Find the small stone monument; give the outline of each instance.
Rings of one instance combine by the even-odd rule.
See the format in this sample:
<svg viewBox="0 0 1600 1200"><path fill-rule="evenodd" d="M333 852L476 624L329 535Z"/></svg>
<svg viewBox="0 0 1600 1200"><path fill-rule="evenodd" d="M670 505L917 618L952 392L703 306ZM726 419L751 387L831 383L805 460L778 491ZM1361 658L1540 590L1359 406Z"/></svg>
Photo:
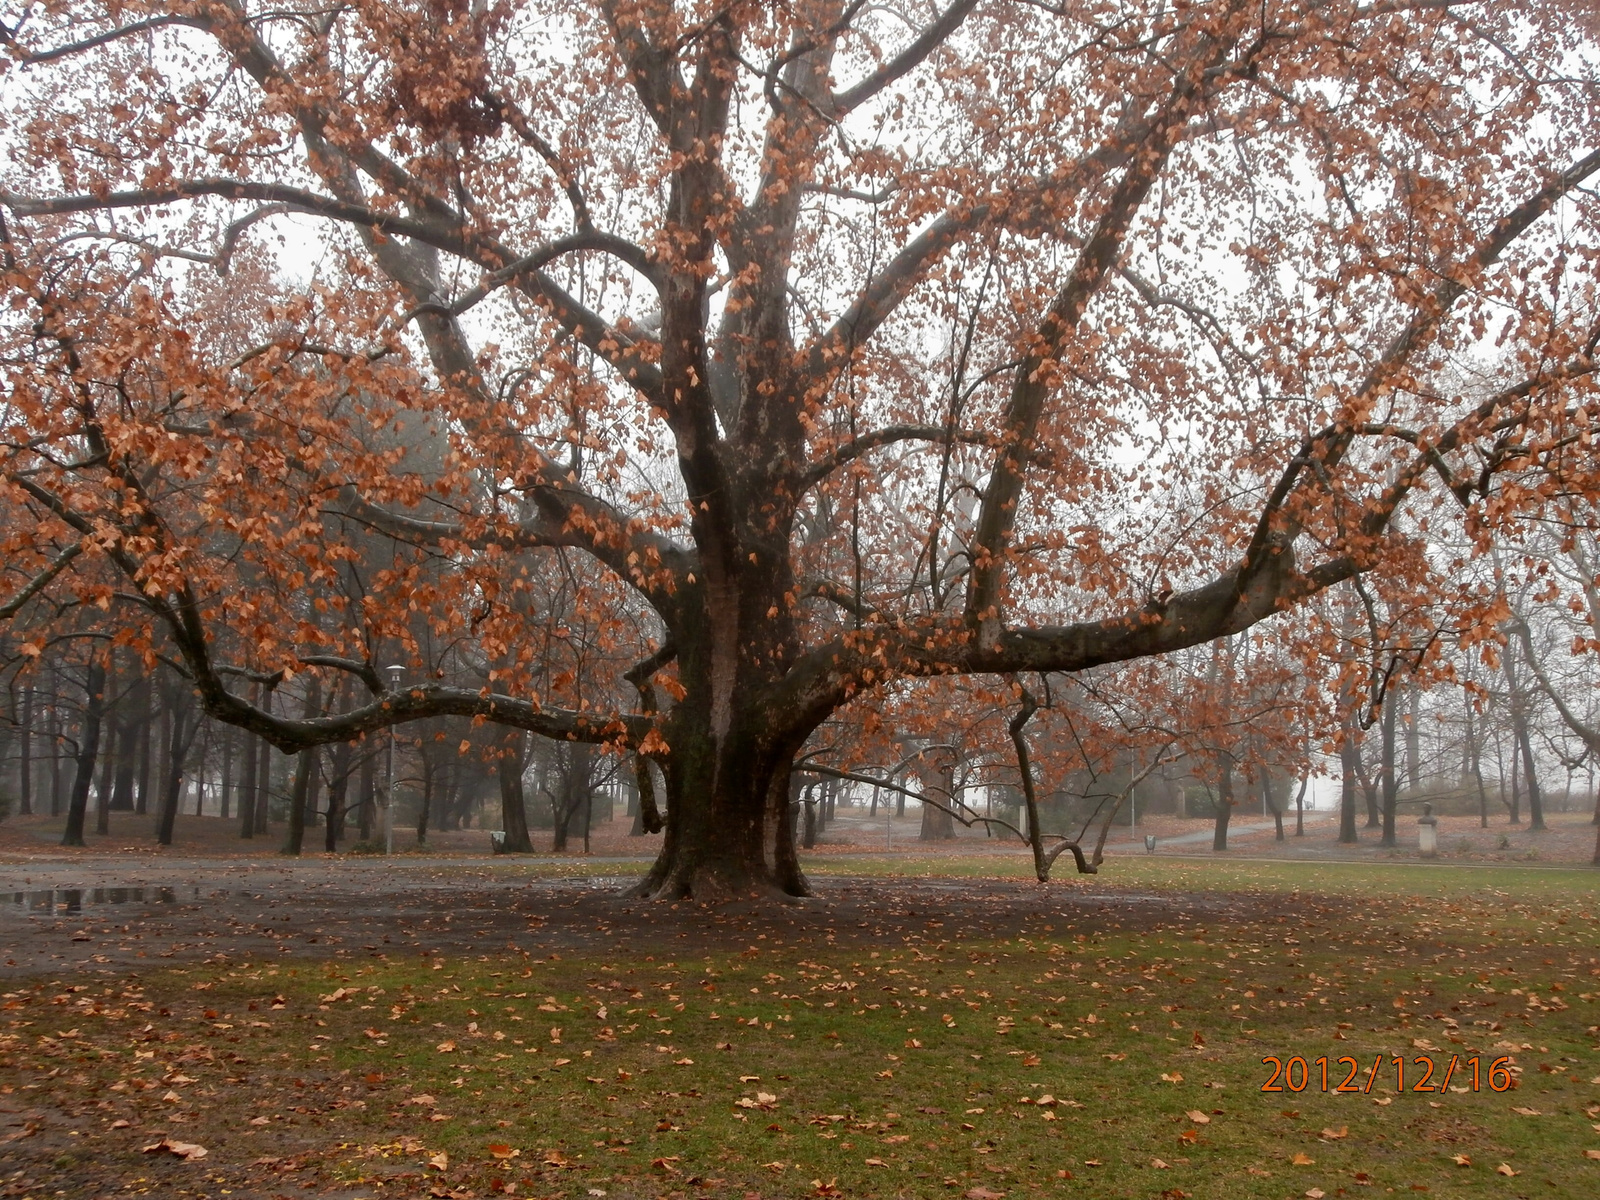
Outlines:
<svg viewBox="0 0 1600 1200"><path fill-rule="evenodd" d="M1424 814L1418 819L1419 831L1419 851L1423 858L1435 858L1437 854L1437 818L1433 816L1431 803L1424 803Z"/></svg>

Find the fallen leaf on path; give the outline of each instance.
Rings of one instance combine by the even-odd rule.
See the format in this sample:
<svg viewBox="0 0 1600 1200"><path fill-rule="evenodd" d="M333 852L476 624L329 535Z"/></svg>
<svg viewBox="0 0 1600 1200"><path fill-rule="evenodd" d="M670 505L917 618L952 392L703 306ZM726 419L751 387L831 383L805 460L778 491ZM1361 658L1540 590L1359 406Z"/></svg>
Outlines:
<svg viewBox="0 0 1600 1200"><path fill-rule="evenodd" d="M200 1145L164 1138L160 1141L141 1148L144 1153L153 1153L166 1152L186 1161L193 1161L206 1157L207 1149Z"/></svg>

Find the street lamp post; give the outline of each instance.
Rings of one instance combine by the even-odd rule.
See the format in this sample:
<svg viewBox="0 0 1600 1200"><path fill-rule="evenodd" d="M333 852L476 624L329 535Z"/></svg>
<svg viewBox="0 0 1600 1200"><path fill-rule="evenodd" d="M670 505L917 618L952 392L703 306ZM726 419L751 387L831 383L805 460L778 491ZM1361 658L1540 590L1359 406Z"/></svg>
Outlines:
<svg viewBox="0 0 1600 1200"><path fill-rule="evenodd" d="M385 806L385 853L392 856L394 849L394 826L393 822L395 794L395 739L394 724L389 727L387 796ZM395 664L387 668L392 691L398 691L404 671L403 665Z"/></svg>

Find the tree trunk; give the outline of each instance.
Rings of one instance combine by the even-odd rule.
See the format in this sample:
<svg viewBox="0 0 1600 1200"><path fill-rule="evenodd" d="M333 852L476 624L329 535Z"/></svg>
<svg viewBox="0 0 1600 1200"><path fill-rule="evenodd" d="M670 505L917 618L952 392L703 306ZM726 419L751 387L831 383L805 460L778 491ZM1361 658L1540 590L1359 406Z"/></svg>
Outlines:
<svg viewBox="0 0 1600 1200"><path fill-rule="evenodd" d="M1529 807L1529 830L1536 832L1546 829L1543 811L1542 793L1537 778L1527 720L1525 715L1516 720L1516 735L1524 770Z"/></svg>
<svg viewBox="0 0 1600 1200"><path fill-rule="evenodd" d="M258 758L266 749L265 744L257 735L249 731L242 731L244 740L238 796L239 835L241 839L253 839L255 832L256 806L258 802ZM257 683L254 700L259 704L263 687Z"/></svg>
<svg viewBox="0 0 1600 1200"><path fill-rule="evenodd" d="M222 726L219 731L222 757L219 794L220 818L225 821L231 816L230 807L234 785L234 730L232 726Z"/></svg>
<svg viewBox="0 0 1600 1200"><path fill-rule="evenodd" d="M212 726L202 718L200 725L200 743L195 772L193 776L196 794L196 803L195 816L200 817L204 815L203 811Z"/></svg>
<svg viewBox="0 0 1600 1200"><path fill-rule="evenodd" d="M76 759L76 770L68 805L68 814L61 844L65 846L84 846L83 833L88 800L98 753L103 712L106 673L104 665L96 658L89 665L86 677L86 703Z"/></svg>
<svg viewBox="0 0 1600 1200"><path fill-rule="evenodd" d="M508 730L501 739L497 770L501 807L502 828L505 834L503 848L504 852L531 853L533 849L527 823L523 779L526 762L527 735L522 730Z"/></svg>
<svg viewBox="0 0 1600 1200"><path fill-rule="evenodd" d="M50 814L53 817L61 814L63 800L61 759L62 739L60 712L60 682L58 673L52 670L50 700L47 710L46 724L48 741L50 749Z"/></svg>
<svg viewBox="0 0 1600 1200"><path fill-rule="evenodd" d="M33 684L28 684L23 689L20 705L19 790L19 815L32 815L33 809L32 760Z"/></svg>
<svg viewBox="0 0 1600 1200"><path fill-rule="evenodd" d="M1411 679L1406 689L1408 708L1405 736L1406 753L1405 776L1408 788L1414 793L1420 789L1421 767L1420 707L1420 690Z"/></svg>
<svg viewBox="0 0 1600 1200"><path fill-rule="evenodd" d="M817 835L817 824L816 803L812 796L814 785L809 785L804 788L801 800L803 807L803 835L801 847L808 850L815 848Z"/></svg>
<svg viewBox="0 0 1600 1200"><path fill-rule="evenodd" d="M314 803L314 788L319 769L320 749L305 749L298 754L288 816L288 826L284 853L294 856L302 855L308 812ZM313 673L308 679L303 711L304 718L310 719L319 715L321 708L320 682Z"/></svg>
<svg viewBox="0 0 1600 1200"><path fill-rule="evenodd" d="M1282 811L1277 804L1273 795L1271 773L1263 768L1261 783L1263 799L1275 822L1275 840L1280 843L1286 840Z"/></svg>
<svg viewBox="0 0 1600 1200"><path fill-rule="evenodd" d="M341 742L335 745L332 754L332 776L329 787L324 846L328 853L337 853L339 840L344 836L346 801L352 768L353 743Z"/></svg>
<svg viewBox="0 0 1600 1200"><path fill-rule="evenodd" d="M359 777L358 838L361 842L369 842L373 835L376 816L376 775L378 750L376 738L369 734L363 746Z"/></svg>
<svg viewBox="0 0 1600 1200"><path fill-rule="evenodd" d="M112 811L137 812L135 794L141 763L148 759L148 731L152 694L149 676L135 663L135 675L120 707L124 710L118 728L119 754L110 805Z"/></svg>
<svg viewBox="0 0 1600 1200"><path fill-rule="evenodd" d="M181 796L186 757L200 724L201 714L189 704L186 689L181 682L167 691L163 699L167 737L162 762L163 767L157 831L158 844L172 845Z"/></svg>
<svg viewBox="0 0 1600 1200"><path fill-rule="evenodd" d="M103 719L103 731L104 751L100 756L99 775L96 787L95 804L96 833L103 836L109 834L109 818L111 794L119 749L113 700L113 713ZM115 684L114 677L109 677L106 686L108 693L114 691Z"/></svg>
<svg viewBox="0 0 1600 1200"><path fill-rule="evenodd" d="M1360 751L1356 736L1355 720L1347 702L1344 706L1343 725L1340 747L1341 776L1340 827L1338 842L1342 844L1356 844L1359 840L1357 832L1356 792L1360 767Z"/></svg>
<svg viewBox="0 0 1600 1200"><path fill-rule="evenodd" d="M941 841L955 839L955 829L950 810L955 807L954 792L954 778L957 764L954 752L941 746L926 751L916 760L915 771L922 786L921 790L932 802L923 801L919 837L920 841Z"/></svg>
<svg viewBox="0 0 1600 1200"><path fill-rule="evenodd" d="M109 835L109 811L111 799L110 793L119 749L117 739L119 707L117 700L116 654L114 648L108 655L106 678L103 687L108 702L107 711L103 718L105 744L101 759L95 803L96 833L102 836Z"/></svg>
<svg viewBox="0 0 1600 1200"><path fill-rule="evenodd" d="M1235 804L1233 774L1234 768L1232 756L1225 752L1220 755L1219 768L1218 792L1214 808L1213 852L1228 850L1228 833L1233 809Z"/></svg>
<svg viewBox="0 0 1600 1200"><path fill-rule="evenodd" d="M1391 694L1385 701L1381 717L1381 763L1379 780L1382 792L1382 846L1392 848L1397 845L1396 817L1399 782L1396 770L1396 736L1398 697Z"/></svg>
<svg viewBox="0 0 1600 1200"><path fill-rule="evenodd" d="M419 757L422 768L422 785L417 819L415 840L418 847L426 844L436 781L435 761L430 747L432 744L425 733L419 742Z"/></svg>
<svg viewBox="0 0 1600 1200"><path fill-rule="evenodd" d="M1295 801L1296 821L1295 837L1304 837L1304 801L1311 777L1309 769L1301 780Z"/></svg>
<svg viewBox="0 0 1600 1200"><path fill-rule="evenodd" d="M269 830L272 765L273 761L273 747L262 740L259 744L257 765L258 773L254 801L254 834L265 835ZM275 690L265 686L261 704L263 711L271 713Z"/></svg>

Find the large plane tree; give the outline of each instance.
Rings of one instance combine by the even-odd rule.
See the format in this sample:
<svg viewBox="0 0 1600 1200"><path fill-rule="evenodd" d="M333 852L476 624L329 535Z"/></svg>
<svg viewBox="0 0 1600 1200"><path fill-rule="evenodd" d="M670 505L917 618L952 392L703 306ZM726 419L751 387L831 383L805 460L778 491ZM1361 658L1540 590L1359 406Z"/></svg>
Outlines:
<svg viewBox="0 0 1600 1200"><path fill-rule="evenodd" d="M656 758L666 779L666 843L641 891L660 896L806 887L790 839L790 762L822 721L895 679L1087 670L1195 645L1248 628L1356 574L1449 572L1415 546L1428 522L1461 521L1476 540L1543 497L1521 469L1538 459L1553 490L1592 491L1590 432L1600 80L1581 4L1379 0L914 0L900 7L849 0L144 0L11 3L4 10L4 608L26 657L57 614L98 607L119 638L182 666L207 712L293 750L439 714L461 714ZM583 681L528 650L530 600L560 575L596 647ZM301 718L252 703L263 685L301 671L353 673L365 686L347 707ZM419 620L478 672L441 677L417 656Z"/></svg>

